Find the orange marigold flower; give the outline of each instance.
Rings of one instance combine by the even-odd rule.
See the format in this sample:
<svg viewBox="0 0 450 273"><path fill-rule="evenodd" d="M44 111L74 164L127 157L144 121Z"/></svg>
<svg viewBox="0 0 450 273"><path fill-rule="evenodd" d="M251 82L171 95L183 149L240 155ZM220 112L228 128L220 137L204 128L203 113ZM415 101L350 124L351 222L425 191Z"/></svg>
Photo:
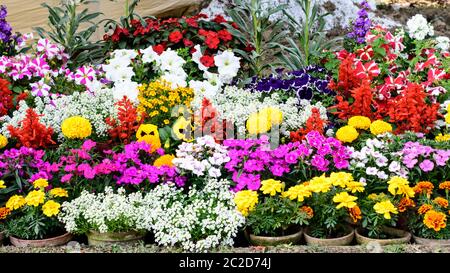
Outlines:
<svg viewBox="0 0 450 273"><path fill-rule="evenodd" d="M399 212L403 212L407 210L408 207L415 207L415 203L412 199L405 197L400 200L398 207Z"/></svg>
<svg viewBox="0 0 450 273"><path fill-rule="evenodd" d="M441 212L433 211L435 210L430 210L425 214L423 222L428 228L433 229L437 232L446 227L446 221L447 219L445 214Z"/></svg>
<svg viewBox="0 0 450 273"><path fill-rule="evenodd" d="M306 213L308 218L312 218L314 215L313 209L311 207L307 206L303 206L299 209L302 211Z"/></svg>
<svg viewBox="0 0 450 273"><path fill-rule="evenodd" d="M423 214L424 214L433 208L432 205L428 204L423 204L423 205L419 207L418 212L418 213L422 215Z"/></svg>
<svg viewBox="0 0 450 273"><path fill-rule="evenodd" d="M5 207L1 207L0 210L0 220L2 219L6 219L6 218L11 212L11 210Z"/></svg>
<svg viewBox="0 0 450 273"><path fill-rule="evenodd" d="M434 187L432 183L428 181L421 181L423 182L419 182L413 189L416 194L420 194L425 193L426 195L430 195L431 194Z"/></svg>
<svg viewBox="0 0 450 273"><path fill-rule="evenodd" d="M439 189L441 189L450 190L450 181L446 181L439 184Z"/></svg>
<svg viewBox="0 0 450 273"><path fill-rule="evenodd" d="M352 208L349 208L349 214L353 221L355 223L362 218L361 214L361 210L360 209L357 205Z"/></svg>
<svg viewBox="0 0 450 273"><path fill-rule="evenodd" d="M433 201L440 206L444 208L447 208L449 204L448 200L444 198L440 197L438 197L433 200Z"/></svg>

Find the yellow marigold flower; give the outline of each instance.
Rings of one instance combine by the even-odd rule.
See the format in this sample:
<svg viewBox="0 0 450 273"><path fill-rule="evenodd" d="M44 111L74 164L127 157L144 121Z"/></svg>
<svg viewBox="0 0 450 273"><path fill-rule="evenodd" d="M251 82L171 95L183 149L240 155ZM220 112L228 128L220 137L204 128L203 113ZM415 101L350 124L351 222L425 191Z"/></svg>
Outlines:
<svg viewBox="0 0 450 273"><path fill-rule="evenodd" d="M409 182L404 178L396 176L393 176L388 182L388 191L393 195L403 195L406 197L414 197L414 190L410 187L409 186Z"/></svg>
<svg viewBox="0 0 450 273"><path fill-rule="evenodd" d="M364 116L353 116L355 117L351 117L348 121L348 125L349 125L357 129L361 129L365 130L369 129L371 124L371 120L368 118Z"/></svg>
<svg viewBox="0 0 450 273"><path fill-rule="evenodd" d="M446 227L446 221L447 219L445 214L441 212L439 212L432 210L428 210L430 211L426 212L424 217L423 222L427 227L436 231L437 232Z"/></svg>
<svg viewBox="0 0 450 273"><path fill-rule="evenodd" d="M272 125L269 120L267 116L263 116L258 113L252 113L247 120L246 124L246 128L249 134L255 135L256 134L266 133L267 132L271 129Z"/></svg>
<svg viewBox="0 0 450 273"><path fill-rule="evenodd" d="M159 134L157 126L152 124L141 124L136 133L136 137L138 142L143 141L150 145L151 147L151 152L153 152L160 148L161 148L161 143Z"/></svg>
<svg viewBox="0 0 450 273"><path fill-rule="evenodd" d="M47 216L48 217L56 216L59 212L61 205L58 203L52 200L50 200L46 202L42 207L43 214Z"/></svg>
<svg viewBox="0 0 450 273"><path fill-rule="evenodd" d="M309 185L308 186L311 191L317 193L322 192L324 193L329 191L332 185L332 184L331 180L323 175L322 176L313 178L309 181Z"/></svg>
<svg viewBox="0 0 450 273"><path fill-rule="evenodd" d="M165 120L163 121L165 125L167 125L171 122L167 119L163 119Z"/></svg>
<svg viewBox="0 0 450 273"><path fill-rule="evenodd" d="M303 206L299 209L302 211L306 213L307 214L307 218L311 219L314 215L314 212L312 208L308 206Z"/></svg>
<svg viewBox="0 0 450 273"><path fill-rule="evenodd" d="M25 198L26 204L29 206L39 206L39 205L44 203L45 197L45 193L42 191L35 190L28 193L28 194Z"/></svg>
<svg viewBox="0 0 450 273"><path fill-rule="evenodd" d="M444 208L448 208L449 202L447 199L441 197L437 197L432 201L441 207Z"/></svg>
<svg viewBox="0 0 450 273"><path fill-rule="evenodd" d="M413 189L416 194L426 194L427 196L431 195L433 188L434 190L434 186L431 182L427 181L422 181L418 183L417 183L415 187Z"/></svg>
<svg viewBox="0 0 450 273"><path fill-rule="evenodd" d="M334 186L339 186L343 188L344 188L348 185L347 184L353 181L353 177L351 173L343 172L334 172L332 173L331 173L329 178Z"/></svg>
<svg viewBox="0 0 450 273"><path fill-rule="evenodd" d="M26 204L26 202L23 196L17 195L12 195L14 196L10 197L5 206L12 211L18 209L22 207Z"/></svg>
<svg viewBox="0 0 450 273"><path fill-rule="evenodd" d="M291 200L297 199L299 202L303 202L305 197L310 197L312 194L308 186L304 185L305 184L301 184L299 185L293 186L288 189L287 191L283 192L282 191L282 196L285 197L289 198Z"/></svg>
<svg viewBox="0 0 450 273"><path fill-rule="evenodd" d="M352 142L358 138L359 134L356 129L353 126L347 125L338 129L336 133L336 138L342 142L352 143L350 142Z"/></svg>
<svg viewBox="0 0 450 273"><path fill-rule="evenodd" d="M272 196L273 196L278 192L282 192L284 188L284 183L280 182L282 181L271 179L266 179L268 180L261 181L261 186L260 190L263 191L263 194L269 194Z"/></svg>
<svg viewBox="0 0 450 273"><path fill-rule="evenodd" d="M33 183L33 184L36 189L40 189L40 188L44 189L44 188L48 187L49 184L48 183L47 179L40 178L36 180Z"/></svg>
<svg viewBox="0 0 450 273"><path fill-rule="evenodd" d="M69 139L84 139L88 137L92 134L92 128L91 124L89 120L83 117L79 116L74 116L69 118L68 118L63 121L61 127L62 132L65 137Z"/></svg>
<svg viewBox="0 0 450 273"><path fill-rule="evenodd" d="M53 196L58 197L68 197L68 193L67 190L60 188L54 188L52 189L51 189L49 193Z"/></svg>
<svg viewBox="0 0 450 273"><path fill-rule="evenodd" d="M153 165L157 167L166 166L172 167L173 165L172 160L176 157L173 155L168 154L164 155L155 160L154 164Z"/></svg>
<svg viewBox="0 0 450 273"><path fill-rule="evenodd" d="M435 140L439 142L443 142L450 141L450 134L445 134L444 136L441 132L440 134L436 135Z"/></svg>
<svg viewBox="0 0 450 273"><path fill-rule="evenodd" d="M2 189L6 188L6 186L4 180L0 180L0 189Z"/></svg>
<svg viewBox="0 0 450 273"><path fill-rule="evenodd" d="M374 200L378 198L378 195L374 193L370 194L368 196L369 201L370 200Z"/></svg>
<svg viewBox="0 0 450 273"><path fill-rule="evenodd" d="M357 205L353 207L348 209L350 217L351 217L354 223L356 223L362 218L361 211L358 205Z"/></svg>
<svg viewBox="0 0 450 273"><path fill-rule="evenodd" d="M388 132L392 132L392 129L393 131L392 125L382 120L375 120L370 126L370 130L372 134L377 135L382 134Z"/></svg>
<svg viewBox="0 0 450 273"><path fill-rule="evenodd" d="M0 210L0 220L2 220L7 219L5 218L11 214L11 210L6 207L1 207Z"/></svg>
<svg viewBox="0 0 450 273"><path fill-rule="evenodd" d="M450 181L446 181L439 184L439 189L450 190Z"/></svg>
<svg viewBox="0 0 450 273"><path fill-rule="evenodd" d="M385 200L387 201L382 201L375 204L373 208L374 208L375 212L379 214L383 214L384 218L387 219L391 219L391 213L394 214L398 214L398 211L396 207L392 204L390 200Z"/></svg>
<svg viewBox="0 0 450 273"><path fill-rule="evenodd" d="M364 189L364 184L362 182L352 181L350 182L348 182L346 186L346 190L350 191L351 193L362 192L363 192L365 188Z"/></svg>
<svg viewBox="0 0 450 273"><path fill-rule="evenodd" d="M0 149L1 149L7 146L8 142L8 140L4 135L0 134Z"/></svg>
<svg viewBox="0 0 450 273"><path fill-rule="evenodd" d="M183 117L179 117L175 122L172 127L172 130L176 137L180 140L182 140L186 142L190 142L193 141L192 132L192 127L191 122L187 120Z"/></svg>
<svg viewBox="0 0 450 273"><path fill-rule="evenodd" d="M258 195L256 191L247 190L243 190L236 193L234 199L236 205L238 210L242 215L247 216L255 207L258 202Z"/></svg>
<svg viewBox="0 0 450 273"><path fill-rule="evenodd" d="M357 205L354 201L358 200L356 196L349 195L348 192L342 192L337 194L333 197L333 202L338 203L340 203L335 207L338 209L343 208L341 207L352 208Z"/></svg>
<svg viewBox="0 0 450 273"><path fill-rule="evenodd" d="M430 210L434 209L433 208L432 205L428 204L424 204L420 206L418 210L418 213L422 215L429 211Z"/></svg>

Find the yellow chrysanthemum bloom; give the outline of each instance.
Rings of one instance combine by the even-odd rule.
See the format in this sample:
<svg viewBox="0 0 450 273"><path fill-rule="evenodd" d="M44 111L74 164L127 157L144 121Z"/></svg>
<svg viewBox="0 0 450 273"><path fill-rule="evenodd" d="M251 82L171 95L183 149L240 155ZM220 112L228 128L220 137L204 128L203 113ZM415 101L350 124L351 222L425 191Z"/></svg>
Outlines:
<svg viewBox="0 0 450 273"><path fill-rule="evenodd" d="M168 154L164 155L155 160L154 164L153 165L157 167L166 166L172 167L173 165L172 160L176 157L173 155Z"/></svg>
<svg viewBox="0 0 450 273"><path fill-rule="evenodd" d="M14 196L10 197L5 206L12 211L18 209L22 207L26 204L25 198L23 196L17 195L12 195Z"/></svg>
<svg viewBox="0 0 450 273"><path fill-rule="evenodd" d="M190 142L193 141L192 132L192 123L183 117L179 117L175 122L172 127L172 130L175 136L180 140L182 140L186 142Z"/></svg>
<svg viewBox="0 0 450 273"><path fill-rule="evenodd" d="M299 185L293 186L288 189L287 191L283 192L282 191L282 196L286 198L286 197L290 199L291 200L297 199L299 202L303 202L305 198L306 197L310 197L312 194L308 186L304 185L305 184L301 184Z"/></svg>
<svg viewBox="0 0 450 273"><path fill-rule="evenodd" d="M284 183L280 182L282 181L271 179L266 179L268 180L261 181L261 186L260 190L264 193L262 194L269 194L272 196L273 196L278 192L282 192L284 188Z"/></svg>
<svg viewBox="0 0 450 273"><path fill-rule="evenodd" d="M53 196L58 197L68 197L68 193L67 190L60 188L54 188L52 189L51 189L49 193Z"/></svg>
<svg viewBox="0 0 450 273"><path fill-rule="evenodd" d="M338 186L344 188L348 185L347 184L353 181L353 177L351 173L343 172L335 172L331 173L329 178L334 186Z"/></svg>
<svg viewBox="0 0 450 273"><path fill-rule="evenodd" d="M92 134L92 126L89 120L83 117L79 116L75 116L68 118L63 121L61 127L62 132L65 137L69 139L84 139L88 137Z"/></svg>
<svg viewBox="0 0 450 273"><path fill-rule="evenodd" d="M424 217L423 222L427 227L436 231L437 232L446 227L446 223L447 219L446 215L444 213L435 211L433 210L428 210L430 211L426 212Z"/></svg>
<svg viewBox="0 0 450 273"><path fill-rule="evenodd" d="M333 202L338 203L340 203L335 207L338 209L343 208L341 207L351 208L355 207L357 205L355 201L357 200L357 197L355 196L349 195L348 192L343 192L336 194L333 198Z"/></svg>
<svg viewBox="0 0 450 273"><path fill-rule="evenodd" d="M373 122L372 123L370 126L370 132L375 135L384 134L382 133L391 132L393 131L392 125L382 120L377 120Z"/></svg>
<svg viewBox="0 0 450 273"><path fill-rule="evenodd" d="M48 217L56 216L59 213L61 205L58 203L52 200L50 200L46 202L42 207L43 214L47 216Z"/></svg>
<svg viewBox="0 0 450 273"><path fill-rule="evenodd" d="M49 183L48 183L47 179L40 178L36 180L33 183L33 184L36 189L40 189L40 188L44 189L44 188L48 187Z"/></svg>
<svg viewBox="0 0 450 273"><path fill-rule="evenodd" d="M258 202L258 194L256 191L248 190L243 190L236 193L234 199L236 205L238 210L242 215L247 216L255 207Z"/></svg>
<svg viewBox="0 0 450 273"><path fill-rule="evenodd" d="M444 136L441 132L440 134L436 135L435 140L439 142L441 142L450 141L450 134L445 134Z"/></svg>
<svg viewBox="0 0 450 273"><path fill-rule="evenodd" d="M348 121L348 125L349 125L357 129L361 129L365 130L369 129L371 124L371 120L368 118L364 116L353 116L355 117L351 117Z"/></svg>
<svg viewBox="0 0 450 273"><path fill-rule="evenodd" d="M391 219L391 213L394 214L398 214L398 211L396 207L392 204L390 200L385 200L387 201L382 201L375 204L373 208L374 208L375 212L379 214L383 214L384 218L387 219Z"/></svg>
<svg viewBox="0 0 450 273"><path fill-rule="evenodd" d="M8 142L8 140L4 135L0 134L0 149L1 149L7 146Z"/></svg>
<svg viewBox="0 0 450 273"><path fill-rule="evenodd" d="M159 134L157 126L152 124L141 124L136 133L136 137L138 142L143 141L150 145L151 147L151 152L153 152L160 148L161 148L161 143Z"/></svg>
<svg viewBox="0 0 450 273"><path fill-rule="evenodd" d="M332 181L324 175L321 176L312 178L309 182L309 184L308 186L311 191L317 193L323 192L324 193L329 191L332 185Z"/></svg>
<svg viewBox="0 0 450 273"><path fill-rule="evenodd" d="M393 195L403 195L406 197L410 197L410 198L414 197L414 190L409 185L409 181L404 178L396 176L393 176L388 182L388 191Z"/></svg>
<svg viewBox="0 0 450 273"><path fill-rule="evenodd" d="M347 125L338 129L336 133L336 138L342 142L352 143L350 142L352 142L358 138L359 134L356 129L353 126Z"/></svg>
<svg viewBox="0 0 450 273"><path fill-rule="evenodd" d="M6 186L4 180L0 180L0 189L2 189L6 188Z"/></svg>
<svg viewBox="0 0 450 273"><path fill-rule="evenodd" d="M353 181L346 183L346 190L350 191L351 193L362 192L365 190L364 186L362 182Z"/></svg>
<svg viewBox="0 0 450 273"><path fill-rule="evenodd" d="M41 191L36 190L29 192L27 196L25 198L26 204L29 206L34 206L36 207L44 203L45 199L45 193L42 191Z"/></svg>

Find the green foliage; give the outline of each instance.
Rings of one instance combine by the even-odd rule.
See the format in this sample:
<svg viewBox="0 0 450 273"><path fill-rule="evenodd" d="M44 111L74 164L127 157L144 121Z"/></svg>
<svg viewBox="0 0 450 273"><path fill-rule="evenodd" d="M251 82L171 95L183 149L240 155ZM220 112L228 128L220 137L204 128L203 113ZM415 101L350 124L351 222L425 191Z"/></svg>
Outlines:
<svg viewBox="0 0 450 273"><path fill-rule="evenodd" d="M398 218L398 214L391 213L391 219L386 219L383 214L377 213L374 209L374 205L378 202L393 199L384 194L380 194L375 198L366 198L361 201L361 205L362 219L361 225L367 232L368 237L373 238L381 239L385 239L389 238L389 235L383 232L383 226L396 226ZM394 206L396 204L393 202Z"/></svg>
<svg viewBox="0 0 450 273"><path fill-rule="evenodd" d="M6 223L6 232L8 236L16 237L22 239L32 240L49 238L55 235L60 235L63 233L63 229L57 218L53 217L48 217L42 214L39 206L38 208L32 207L28 207L23 208L20 216L12 217Z"/></svg>

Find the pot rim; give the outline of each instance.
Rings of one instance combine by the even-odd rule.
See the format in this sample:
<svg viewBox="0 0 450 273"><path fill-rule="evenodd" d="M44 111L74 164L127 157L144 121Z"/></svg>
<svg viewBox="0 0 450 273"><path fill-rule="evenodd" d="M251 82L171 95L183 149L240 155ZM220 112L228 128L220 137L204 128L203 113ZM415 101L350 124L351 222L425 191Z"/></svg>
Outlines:
<svg viewBox="0 0 450 273"><path fill-rule="evenodd" d="M429 241L442 242L448 242L446 243L450 244L450 238L448 239L433 239L421 237L414 234L412 234L412 236L415 242L416 242L417 244L416 239Z"/></svg>
<svg viewBox="0 0 450 273"><path fill-rule="evenodd" d="M275 238L286 239L298 236L302 234L303 233L303 229L301 226L298 231L294 233L288 235L280 236L265 236L255 235L251 233L248 229L246 229L246 233L248 233L248 235L256 239L259 238L263 238L261 239L268 238Z"/></svg>
<svg viewBox="0 0 450 273"><path fill-rule="evenodd" d="M349 233L340 237L332 238L320 238L314 237L308 234L309 228L305 228L304 233L305 237L308 237L312 239L319 240L336 241L340 240L354 236L355 232L355 229L349 226L347 226L346 229L349 230L350 230Z"/></svg>
<svg viewBox="0 0 450 273"><path fill-rule="evenodd" d="M8 236L12 239L20 242L36 242L34 243L46 242L56 240L70 236L72 236L72 234L68 232L67 232L62 235L45 239L32 240L26 239L22 239L12 236Z"/></svg>
<svg viewBox="0 0 450 273"><path fill-rule="evenodd" d="M402 240L407 238L411 239L412 235L411 233L405 230L400 229L392 227L383 227L383 229L393 230L400 231L403 235L400 237L393 238L387 239L371 238L361 234L361 231L364 229L361 227L359 227L355 229L355 235L358 237L360 237L372 240L392 241Z"/></svg>
<svg viewBox="0 0 450 273"><path fill-rule="evenodd" d="M88 230L90 231L86 234L92 233L90 234L117 234L122 235L131 234L135 233L133 234L145 235L146 231L138 231L134 230L123 232L105 232L103 233L98 231L92 230Z"/></svg>

